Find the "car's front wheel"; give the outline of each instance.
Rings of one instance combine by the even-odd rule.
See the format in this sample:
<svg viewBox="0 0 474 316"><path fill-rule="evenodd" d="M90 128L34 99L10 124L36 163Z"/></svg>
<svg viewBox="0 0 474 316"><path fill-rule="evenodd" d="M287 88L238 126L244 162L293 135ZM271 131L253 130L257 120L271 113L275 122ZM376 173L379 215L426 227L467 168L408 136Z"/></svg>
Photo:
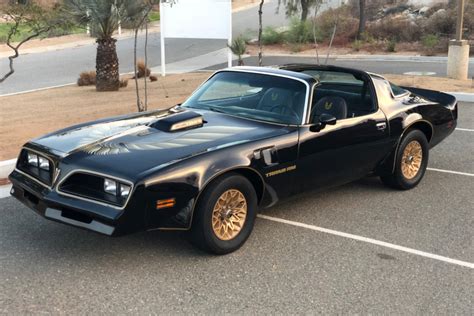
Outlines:
<svg viewBox="0 0 474 316"><path fill-rule="evenodd" d="M257 210L257 197L253 186L248 179L238 174L231 173L220 177L209 184L199 199L194 212L194 216L193 225L191 231L191 242L200 248L209 252L217 254L225 254L236 250L242 246L250 235L253 228Z"/></svg>
<svg viewBox="0 0 474 316"><path fill-rule="evenodd" d="M429 146L425 134L421 131L415 129L408 132L402 140L399 146L395 162L395 168L393 174L382 176L381 178L382 182L388 186L403 190L407 190L413 188L420 182L424 175L427 167L429 154Z"/></svg>

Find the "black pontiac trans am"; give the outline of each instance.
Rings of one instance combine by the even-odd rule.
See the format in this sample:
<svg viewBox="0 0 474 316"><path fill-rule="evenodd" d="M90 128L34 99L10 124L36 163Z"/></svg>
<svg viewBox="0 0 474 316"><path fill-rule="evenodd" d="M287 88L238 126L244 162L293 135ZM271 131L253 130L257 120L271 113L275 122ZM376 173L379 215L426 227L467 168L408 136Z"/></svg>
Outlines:
<svg viewBox="0 0 474 316"><path fill-rule="evenodd" d="M239 67L216 72L182 104L168 109L104 119L70 127L30 141L21 150L16 167L9 177L13 185L11 195L47 219L113 236L154 229L175 230L189 230L190 240L198 246L213 253L222 254L237 250L250 235L258 209L271 206L281 200L304 190L340 185L370 175L379 176L385 185L404 190L414 188L423 178L428 162L429 150L445 138L455 129L457 118L457 100L451 95L423 89L398 87L378 75L357 70L329 66L299 65L295 64L269 68Z"/></svg>

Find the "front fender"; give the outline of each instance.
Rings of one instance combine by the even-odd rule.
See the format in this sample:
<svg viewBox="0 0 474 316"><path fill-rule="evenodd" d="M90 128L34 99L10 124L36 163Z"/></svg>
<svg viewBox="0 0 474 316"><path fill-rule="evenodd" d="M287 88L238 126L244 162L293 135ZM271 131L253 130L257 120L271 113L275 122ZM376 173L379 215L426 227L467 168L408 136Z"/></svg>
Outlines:
<svg viewBox="0 0 474 316"><path fill-rule="evenodd" d="M147 217L148 229L161 229L188 230L191 226L195 206L200 194L211 181L224 173L239 169L245 169L259 176L262 180L263 186L263 176L258 170L257 162L253 159L253 147L243 146L239 148L232 147L227 149L203 153L168 166L147 177L143 182L146 191L147 207ZM175 203L172 207L156 209L160 201L174 199Z"/></svg>

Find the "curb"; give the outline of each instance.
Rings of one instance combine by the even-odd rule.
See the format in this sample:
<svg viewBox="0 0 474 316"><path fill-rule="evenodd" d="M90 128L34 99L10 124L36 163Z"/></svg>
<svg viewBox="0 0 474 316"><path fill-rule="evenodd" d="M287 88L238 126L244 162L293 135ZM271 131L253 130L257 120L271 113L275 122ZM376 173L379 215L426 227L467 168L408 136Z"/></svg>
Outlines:
<svg viewBox="0 0 474 316"><path fill-rule="evenodd" d="M447 62L448 58L447 56L432 56L410 55L383 55L353 54L329 54L329 60L356 60L389 61L396 61L419 62ZM306 55L300 54L278 53L273 53L264 56L267 57L289 57L310 58L314 58L314 54L312 55L310 54ZM469 58L469 63L474 63L474 57Z"/></svg>
<svg viewBox="0 0 474 316"><path fill-rule="evenodd" d="M9 159L11 160L1 161L0 162L0 186L3 185L4 185L9 183L8 179L8 175L14 170L16 163L17 159Z"/></svg>
<svg viewBox="0 0 474 316"><path fill-rule="evenodd" d="M453 92L444 92L453 96L456 97L457 101L463 102L467 102L474 103L474 93Z"/></svg>

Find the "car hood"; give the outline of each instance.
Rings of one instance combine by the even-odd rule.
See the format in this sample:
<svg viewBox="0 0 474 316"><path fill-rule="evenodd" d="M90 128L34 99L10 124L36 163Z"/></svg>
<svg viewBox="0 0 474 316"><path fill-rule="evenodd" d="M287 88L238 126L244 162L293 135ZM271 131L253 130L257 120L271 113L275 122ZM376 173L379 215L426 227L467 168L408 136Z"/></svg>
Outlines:
<svg viewBox="0 0 474 316"><path fill-rule="evenodd" d="M62 164L69 169L88 169L134 179L140 174L152 168L163 167L173 163L196 155L247 142L280 135L287 133L289 129L284 126L235 117L225 114L193 109L197 113L202 115L205 122L203 126L176 132L165 132L152 127L154 122L173 114L169 111L157 111L144 114L127 116L109 120L98 121L73 127L43 136L32 141L33 145L62 156Z"/></svg>

